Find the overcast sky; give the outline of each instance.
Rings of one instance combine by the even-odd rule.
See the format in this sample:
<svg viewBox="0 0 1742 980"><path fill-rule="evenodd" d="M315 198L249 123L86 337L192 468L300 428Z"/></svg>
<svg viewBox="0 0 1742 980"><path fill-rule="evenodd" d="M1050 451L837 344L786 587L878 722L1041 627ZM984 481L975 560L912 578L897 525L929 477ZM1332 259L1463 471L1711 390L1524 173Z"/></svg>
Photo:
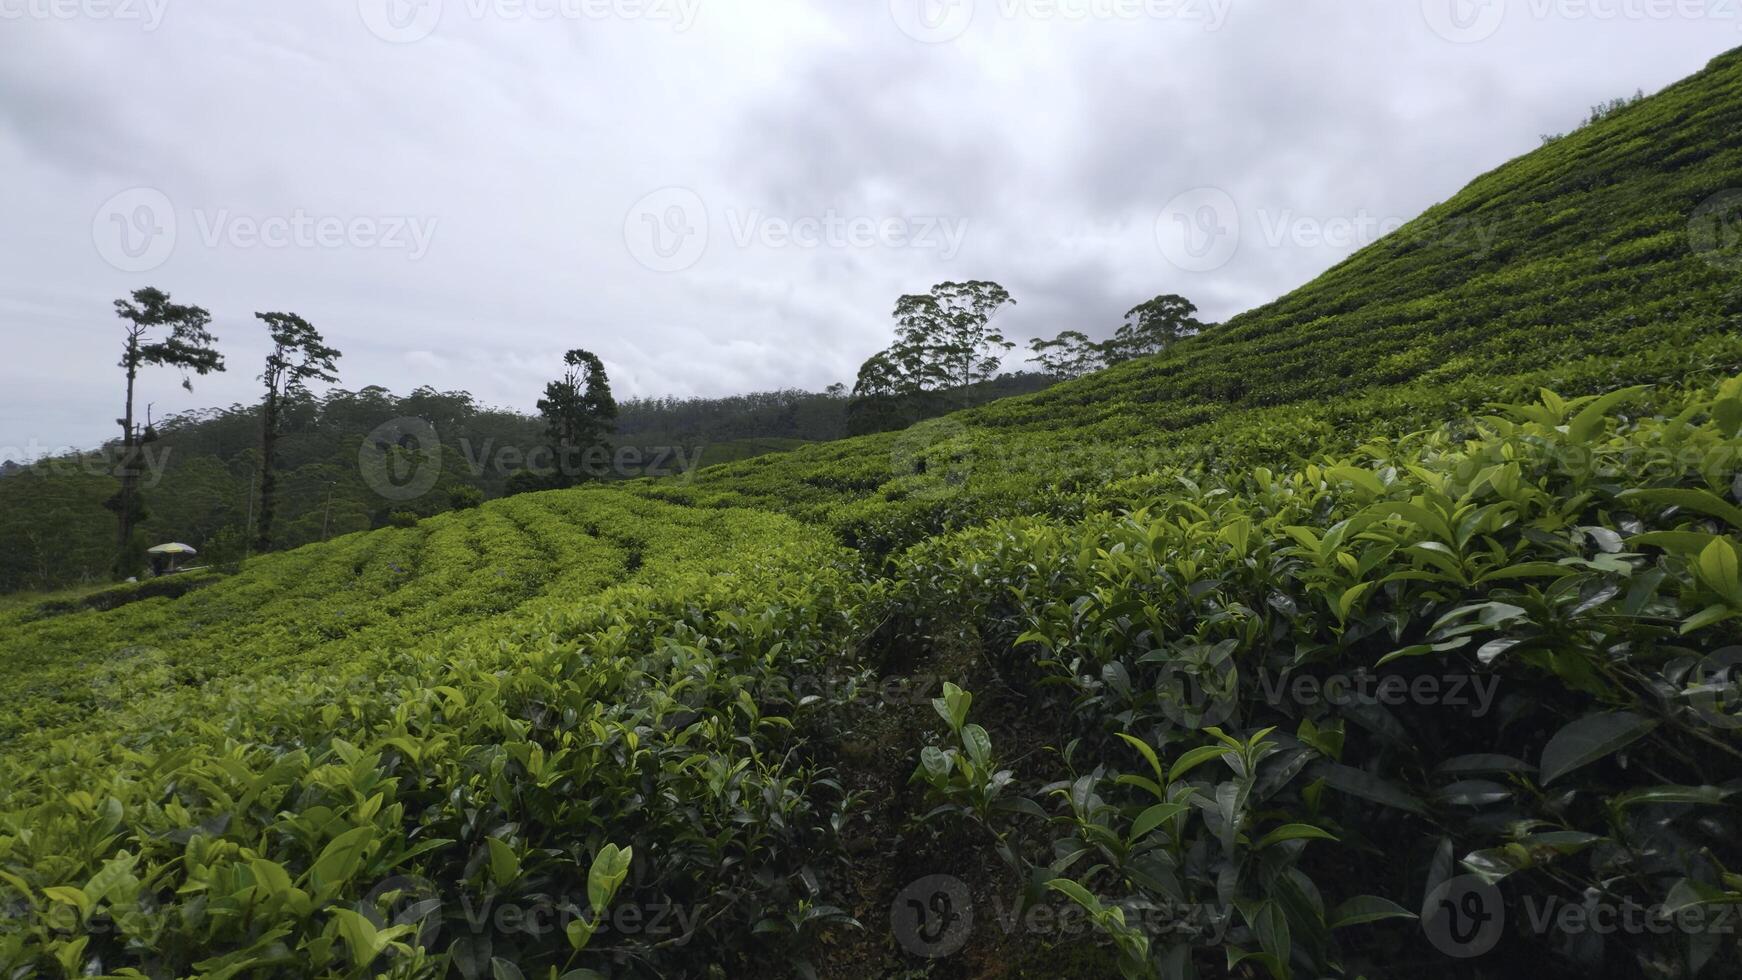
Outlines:
<svg viewBox="0 0 1742 980"><path fill-rule="evenodd" d="M1742 5L1724 0L528 0L0 0L0 459L113 437L121 399L115 297L151 284L209 310L231 369L182 392L174 371L148 371L139 398L157 414L256 399L265 335L254 311L300 312L343 351L342 386L466 388L486 403L528 410L568 347L588 347L605 360L618 396L717 394L852 381L860 361L888 343L894 299L944 280L997 279L1020 303L1000 322L1019 341L1072 328L1105 337L1129 307L1160 292L1184 293L1216 322L1288 291L1485 171L1574 126L1594 101L1671 84L1742 41Z"/></svg>

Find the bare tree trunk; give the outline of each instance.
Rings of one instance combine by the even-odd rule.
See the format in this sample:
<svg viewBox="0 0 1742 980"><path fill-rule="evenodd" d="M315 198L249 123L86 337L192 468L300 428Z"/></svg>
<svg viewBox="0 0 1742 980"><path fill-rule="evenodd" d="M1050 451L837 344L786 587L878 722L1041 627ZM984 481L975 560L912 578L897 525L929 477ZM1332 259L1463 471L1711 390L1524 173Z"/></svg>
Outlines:
<svg viewBox="0 0 1742 980"><path fill-rule="evenodd" d="M275 392L269 390L263 408L262 458L260 480L260 518L255 550L264 553L270 549L272 524L274 518L276 483L274 467L277 434L277 398Z"/></svg>
<svg viewBox="0 0 1742 980"><path fill-rule="evenodd" d="M123 418L117 420L123 428L122 450L117 472L120 479L117 549L115 567L116 577L125 577L130 563L130 547L133 528L138 479L133 405L137 370L137 332L129 335L127 351L127 384Z"/></svg>

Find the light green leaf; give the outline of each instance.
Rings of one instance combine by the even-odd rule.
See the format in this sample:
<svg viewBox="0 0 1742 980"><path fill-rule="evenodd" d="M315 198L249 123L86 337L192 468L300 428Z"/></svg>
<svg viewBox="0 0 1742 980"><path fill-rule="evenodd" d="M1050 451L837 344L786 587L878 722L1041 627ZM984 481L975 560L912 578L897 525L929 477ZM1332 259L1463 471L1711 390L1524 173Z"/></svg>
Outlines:
<svg viewBox="0 0 1742 980"><path fill-rule="evenodd" d="M1142 740L1125 733L1117 733L1119 737L1138 751L1149 764L1154 772L1158 783L1163 783L1167 781L1157 755L1152 747Z"/></svg>
<svg viewBox="0 0 1742 980"><path fill-rule="evenodd" d="M961 739L968 756L976 768L987 769L991 758L991 743L989 735L983 727L977 724L969 724L961 728Z"/></svg>
<svg viewBox="0 0 1742 980"><path fill-rule="evenodd" d="M1151 805L1134 822L1128 839L1128 843L1134 843L1163 823L1173 818L1189 808L1186 804L1174 803Z"/></svg>
<svg viewBox="0 0 1742 980"><path fill-rule="evenodd" d="M1167 782L1174 782L1204 762L1220 757L1231 750L1219 745L1208 745L1193 749L1183 754L1173 765L1168 774Z"/></svg>
<svg viewBox="0 0 1742 980"><path fill-rule="evenodd" d="M1307 839L1339 840L1333 835L1317 827L1301 823L1291 823L1276 828L1267 834L1254 845L1254 850L1261 850L1272 845L1290 840Z"/></svg>
<svg viewBox="0 0 1742 980"><path fill-rule="evenodd" d="M360 870L366 850L375 836L375 827L363 826L342 833L329 842L312 866L310 873L321 886L329 888L345 884Z"/></svg>
<svg viewBox="0 0 1742 980"><path fill-rule="evenodd" d="M509 844L495 837L487 837L486 841L489 853L492 878L497 887L505 887L518 877L520 868L520 858Z"/></svg>
<svg viewBox="0 0 1742 980"><path fill-rule="evenodd" d="M1697 568L1701 578L1716 592L1733 605L1742 605L1742 578L1739 574L1739 561L1736 546L1726 538L1715 538L1702 550L1697 561Z"/></svg>
<svg viewBox="0 0 1742 980"><path fill-rule="evenodd" d="M79 909L82 919L88 919L92 908L92 903L90 899L80 888L73 886L56 886L43 889L43 894L51 900L65 904L72 905Z"/></svg>
<svg viewBox="0 0 1742 980"><path fill-rule="evenodd" d="M1650 386L1635 386L1609 392L1593 400L1578 412L1568 424L1568 435L1571 441L1580 445L1588 443L1601 432L1607 415L1622 402L1646 390Z"/></svg>
<svg viewBox="0 0 1742 980"><path fill-rule="evenodd" d="M595 858L590 870L588 880L588 891L589 901L596 914L603 914L625 879L633 857L633 847L620 848L614 844L606 844Z"/></svg>

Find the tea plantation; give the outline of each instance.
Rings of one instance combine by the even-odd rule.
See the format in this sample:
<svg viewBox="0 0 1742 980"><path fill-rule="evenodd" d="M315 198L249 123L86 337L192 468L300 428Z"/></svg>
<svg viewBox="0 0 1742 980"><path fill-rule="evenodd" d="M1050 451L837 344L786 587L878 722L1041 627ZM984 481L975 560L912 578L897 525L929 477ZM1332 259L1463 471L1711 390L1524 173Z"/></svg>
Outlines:
<svg viewBox="0 0 1742 980"><path fill-rule="evenodd" d="M1742 976L1742 690L1742 247L1733 228L1742 188L1742 51L1690 79L1502 167L1302 289L1149 359L913 427L710 468L693 479L527 495L256 560L172 594L75 595L0 606L0 970L5 976L570 978L683 976L962 977Z"/></svg>

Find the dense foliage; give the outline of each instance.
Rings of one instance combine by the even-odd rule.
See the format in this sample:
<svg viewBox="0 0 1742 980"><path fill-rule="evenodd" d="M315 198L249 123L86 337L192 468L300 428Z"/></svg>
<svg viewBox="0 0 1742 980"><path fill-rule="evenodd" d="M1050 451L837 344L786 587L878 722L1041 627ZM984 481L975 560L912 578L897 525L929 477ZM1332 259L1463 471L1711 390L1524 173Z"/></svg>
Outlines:
<svg viewBox="0 0 1742 980"><path fill-rule="evenodd" d="M1002 795L1029 792L1032 805L991 822L1003 848L1030 845L1017 859L1094 912L1115 906L1131 917L1183 907L1214 908L1212 940L1147 931L1110 916L1101 925L1126 956L1125 976L1177 975L1197 957L1226 950L1229 965L1250 958L1275 977L1434 967L1418 931L1366 929L1379 919L1414 918L1425 897L1460 871L1506 886L1513 923L1528 922L1527 902L1694 912L1711 925L1742 895L1734 795L1742 790L1741 716L1723 698L1726 648L1742 654L1738 486L1742 377L1643 423L1611 427L1605 415L1644 395L1630 388L1599 398L1503 406L1468 439L1437 431L1369 442L1348 459L1324 459L1288 474L1262 468L1201 482L1174 471L1109 487L1107 508L1077 523L1024 517L927 543L902 561L912 607L930 620L968 624L995 677L1027 700L1029 717L1059 719L1049 744L1066 748L1057 762L1003 775ZM1622 937L1555 932L1512 939L1497 955L1516 965L1570 960L1594 969L1629 959L1638 975L1693 976L1735 939L1716 929ZM959 757L929 748L922 770L947 799L995 776L985 733L964 741L974 767L958 773Z"/></svg>
<svg viewBox="0 0 1742 980"><path fill-rule="evenodd" d="M1741 208L1742 64L1733 52L1697 76L1505 166L1293 295L1094 377L888 432L715 467L695 478L509 497L249 561L239 573L0 602L0 661L8 665L0 759L0 970L6 976L638 977L643 976L1726 976L1742 961L1732 914L1742 901L1738 660L1742 660L1742 243L1701 223ZM956 891L912 892L943 875Z"/></svg>

